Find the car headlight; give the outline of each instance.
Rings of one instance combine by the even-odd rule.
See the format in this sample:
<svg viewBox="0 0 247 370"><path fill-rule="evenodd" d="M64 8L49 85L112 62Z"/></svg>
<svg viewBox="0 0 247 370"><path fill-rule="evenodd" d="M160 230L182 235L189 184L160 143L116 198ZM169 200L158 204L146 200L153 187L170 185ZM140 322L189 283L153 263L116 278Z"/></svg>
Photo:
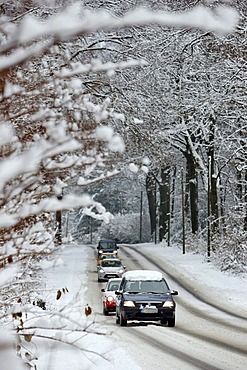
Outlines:
<svg viewBox="0 0 247 370"><path fill-rule="evenodd" d="M169 308L173 309L174 307L175 306L173 301L167 300L168 301L164 302L163 307L168 308Z"/></svg>
<svg viewBox="0 0 247 370"><path fill-rule="evenodd" d="M124 272L124 269L121 269L117 272L122 273Z"/></svg>
<svg viewBox="0 0 247 370"><path fill-rule="evenodd" d="M117 251L112 252L115 254L117 254Z"/></svg>
<svg viewBox="0 0 247 370"><path fill-rule="evenodd" d="M103 254L103 250L99 250L100 255L102 252Z"/></svg>
<svg viewBox="0 0 247 370"><path fill-rule="evenodd" d="M99 271L100 273L104 273L105 272L104 269L101 268Z"/></svg>
<svg viewBox="0 0 247 370"><path fill-rule="evenodd" d="M125 307L135 307L135 305L133 301L124 301L123 304Z"/></svg>

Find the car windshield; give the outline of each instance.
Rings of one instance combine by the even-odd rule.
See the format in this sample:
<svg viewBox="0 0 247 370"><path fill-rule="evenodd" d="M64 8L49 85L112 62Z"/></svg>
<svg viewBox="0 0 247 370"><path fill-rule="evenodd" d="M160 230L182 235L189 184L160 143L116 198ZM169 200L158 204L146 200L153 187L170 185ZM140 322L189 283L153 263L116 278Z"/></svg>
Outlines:
<svg viewBox="0 0 247 370"><path fill-rule="evenodd" d="M163 280L159 281L126 281L124 288L125 293L126 292L141 293L167 293L169 290L167 283Z"/></svg>
<svg viewBox="0 0 247 370"><path fill-rule="evenodd" d="M122 266L121 261L117 260L103 260L101 264L102 267L120 267Z"/></svg>

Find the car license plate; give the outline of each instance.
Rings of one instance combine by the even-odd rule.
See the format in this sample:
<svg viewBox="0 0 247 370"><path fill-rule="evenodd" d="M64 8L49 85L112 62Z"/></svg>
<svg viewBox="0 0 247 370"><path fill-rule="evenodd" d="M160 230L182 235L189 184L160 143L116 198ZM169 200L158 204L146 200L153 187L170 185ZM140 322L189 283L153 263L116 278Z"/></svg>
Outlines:
<svg viewBox="0 0 247 370"><path fill-rule="evenodd" d="M158 313L158 309L154 306L145 306L142 310L143 313Z"/></svg>

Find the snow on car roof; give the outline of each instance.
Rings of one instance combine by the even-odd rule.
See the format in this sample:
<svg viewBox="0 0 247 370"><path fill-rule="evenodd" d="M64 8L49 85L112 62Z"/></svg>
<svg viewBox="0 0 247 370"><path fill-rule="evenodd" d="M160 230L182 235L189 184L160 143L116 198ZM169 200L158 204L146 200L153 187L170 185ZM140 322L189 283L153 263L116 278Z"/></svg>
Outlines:
<svg viewBox="0 0 247 370"><path fill-rule="evenodd" d="M157 281L158 280L162 280L163 276L160 272L152 270L134 270L132 271L128 271L123 274L123 278L124 276L126 280L153 280Z"/></svg>
<svg viewBox="0 0 247 370"><path fill-rule="evenodd" d="M103 262L108 261L115 261L113 262L120 261L121 263L121 260L117 258L108 257L110 258L105 258L101 261L105 261Z"/></svg>

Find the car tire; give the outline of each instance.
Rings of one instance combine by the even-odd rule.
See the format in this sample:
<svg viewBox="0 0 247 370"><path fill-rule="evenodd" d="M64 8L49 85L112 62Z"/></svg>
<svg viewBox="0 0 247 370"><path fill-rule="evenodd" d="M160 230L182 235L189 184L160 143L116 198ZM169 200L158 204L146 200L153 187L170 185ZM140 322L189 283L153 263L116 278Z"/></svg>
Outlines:
<svg viewBox="0 0 247 370"><path fill-rule="evenodd" d="M121 313L120 315L120 319L119 317L120 323L119 321L120 325L120 326L125 327L127 326L127 319L124 319Z"/></svg>
<svg viewBox="0 0 247 370"><path fill-rule="evenodd" d="M170 327L175 327L175 317L172 319L168 319L167 322L167 326Z"/></svg>
<svg viewBox="0 0 247 370"><path fill-rule="evenodd" d="M160 320L161 324L164 325L167 323L167 320L163 318L163 319Z"/></svg>
<svg viewBox="0 0 247 370"><path fill-rule="evenodd" d="M109 313L107 309L106 309L104 305L103 306L103 315L107 316Z"/></svg>

